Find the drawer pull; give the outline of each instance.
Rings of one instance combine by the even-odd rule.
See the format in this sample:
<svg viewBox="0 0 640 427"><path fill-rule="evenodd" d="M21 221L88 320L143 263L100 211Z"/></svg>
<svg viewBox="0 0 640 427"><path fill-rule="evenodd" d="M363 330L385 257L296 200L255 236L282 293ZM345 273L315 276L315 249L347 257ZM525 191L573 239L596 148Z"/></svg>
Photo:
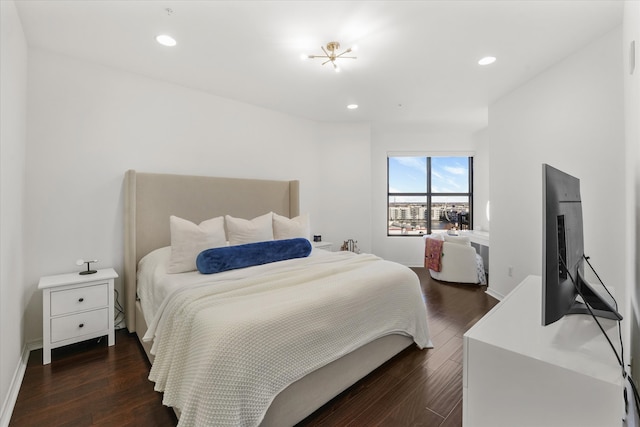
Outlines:
<svg viewBox="0 0 640 427"><path fill-rule="evenodd" d="M84 327L84 323L80 323L82 324L79 324L79 328L80 328Z"/></svg>
<svg viewBox="0 0 640 427"><path fill-rule="evenodd" d="M78 299L79 302L83 302L84 301L84 297L83 299L82 297Z"/></svg>

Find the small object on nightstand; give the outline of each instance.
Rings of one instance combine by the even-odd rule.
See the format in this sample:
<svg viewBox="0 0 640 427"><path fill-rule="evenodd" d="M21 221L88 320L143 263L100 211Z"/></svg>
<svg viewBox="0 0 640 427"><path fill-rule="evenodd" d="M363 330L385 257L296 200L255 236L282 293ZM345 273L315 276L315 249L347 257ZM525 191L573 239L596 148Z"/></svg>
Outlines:
<svg viewBox="0 0 640 427"><path fill-rule="evenodd" d="M51 360L51 349L60 347L82 341L108 335L108 346L113 346L115 342L114 321L114 280L118 275L113 268L99 269L89 276L73 273L41 277L37 288L43 290L43 364L49 364Z"/></svg>
<svg viewBox="0 0 640 427"><path fill-rule="evenodd" d="M79 259L76 261L76 265L80 266L84 264L87 264L87 270L79 272L80 275L84 275L93 274L97 273L97 270L91 270L90 268L90 264L93 263L97 263L98 261L99 260L94 260L84 261L83 259Z"/></svg>
<svg viewBox="0 0 640 427"><path fill-rule="evenodd" d="M352 239L348 239L347 241L344 241L343 245L342 245L340 250L343 251L348 251L360 254L360 250L358 247L357 242Z"/></svg>

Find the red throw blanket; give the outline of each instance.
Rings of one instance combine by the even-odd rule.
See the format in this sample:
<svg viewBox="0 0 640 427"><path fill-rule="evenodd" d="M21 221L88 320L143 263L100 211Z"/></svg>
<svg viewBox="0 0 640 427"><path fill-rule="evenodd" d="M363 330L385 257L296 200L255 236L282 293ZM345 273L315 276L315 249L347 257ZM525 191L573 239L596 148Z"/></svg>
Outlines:
<svg viewBox="0 0 640 427"><path fill-rule="evenodd" d="M427 268L439 272L441 271L441 255L442 251L443 241L437 239L427 238L425 240L425 268Z"/></svg>

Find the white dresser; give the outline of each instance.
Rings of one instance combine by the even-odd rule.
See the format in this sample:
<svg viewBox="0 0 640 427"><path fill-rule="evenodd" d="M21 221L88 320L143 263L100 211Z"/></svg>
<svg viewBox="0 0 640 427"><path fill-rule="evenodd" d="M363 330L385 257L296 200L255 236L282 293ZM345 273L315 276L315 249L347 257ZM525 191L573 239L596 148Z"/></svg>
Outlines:
<svg viewBox="0 0 640 427"><path fill-rule="evenodd" d="M513 426L550 427L588 426L599 427L622 426L623 406L623 382L620 368L612 350L593 319L587 315L569 315L547 326L541 326L541 276L529 276L478 322L464 334L463 407L463 426L509 427ZM612 320L599 319L610 339L619 346L616 323Z"/></svg>
<svg viewBox="0 0 640 427"><path fill-rule="evenodd" d="M43 291L43 364L51 363L51 349L94 338L107 335L109 347L115 344L114 323L114 280L119 275L111 268L98 270L95 274L81 275L77 273L73 273L42 277L39 282L38 288Z"/></svg>

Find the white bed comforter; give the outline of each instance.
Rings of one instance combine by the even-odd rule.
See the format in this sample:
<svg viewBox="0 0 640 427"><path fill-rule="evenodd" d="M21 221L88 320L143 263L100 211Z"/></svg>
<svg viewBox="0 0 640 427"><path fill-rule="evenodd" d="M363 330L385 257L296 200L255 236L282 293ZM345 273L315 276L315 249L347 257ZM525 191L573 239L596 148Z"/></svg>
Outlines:
<svg viewBox="0 0 640 427"><path fill-rule="evenodd" d="M168 295L159 308L144 339L154 341L152 352L155 358L149 377L155 383L155 389L164 393L163 403L181 410L179 426L257 426L276 395L289 385L307 374L380 337L396 333L411 336L420 348L430 346L425 307L418 279L409 268L369 255L356 255L347 251L292 260L210 276L207 284L179 288Z"/></svg>

